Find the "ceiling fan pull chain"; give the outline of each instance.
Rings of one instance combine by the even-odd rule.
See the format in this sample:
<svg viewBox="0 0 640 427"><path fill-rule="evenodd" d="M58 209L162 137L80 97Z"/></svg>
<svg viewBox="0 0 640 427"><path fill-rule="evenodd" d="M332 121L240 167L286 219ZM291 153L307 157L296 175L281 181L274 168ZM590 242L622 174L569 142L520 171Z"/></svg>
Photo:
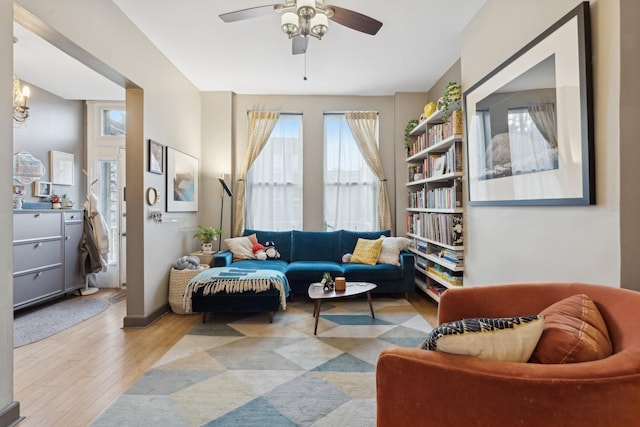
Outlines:
<svg viewBox="0 0 640 427"><path fill-rule="evenodd" d="M303 80L306 81L307 81L307 54L305 50L304 55L304 75Z"/></svg>

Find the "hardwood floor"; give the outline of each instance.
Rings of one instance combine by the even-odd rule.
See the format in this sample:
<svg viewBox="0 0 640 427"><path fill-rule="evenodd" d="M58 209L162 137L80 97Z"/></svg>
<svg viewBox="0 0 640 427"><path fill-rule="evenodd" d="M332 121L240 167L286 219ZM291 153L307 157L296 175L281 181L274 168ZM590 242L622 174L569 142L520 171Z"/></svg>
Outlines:
<svg viewBox="0 0 640 427"><path fill-rule="evenodd" d="M200 315L177 315L171 312L145 329L122 329L123 318L126 314L126 299L109 306L105 311L90 319L44 340L14 349L14 399L20 402L23 419L19 427L44 426L87 426L124 392L149 368L196 324L202 320ZM412 305L434 326L437 306L428 298L419 292L409 297ZM99 293L82 298L108 298L118 293L117 289L101 289Z"/></svg>
<svg viewBox="0 0 640 427"><path fill-rule="evenodd" d="M38 342L14 349L14 399L21 403L21 415L26 418L18 425L22 427L33 426L87 426L138 379L141 375L202 318L198 315L185 316L169 313L145 329L122 329L123 319L126 314L126 300L122 300L98 315L69 329ZM108 298L119 291L115 289L102 289L96 294L82 298Z"/></svg>

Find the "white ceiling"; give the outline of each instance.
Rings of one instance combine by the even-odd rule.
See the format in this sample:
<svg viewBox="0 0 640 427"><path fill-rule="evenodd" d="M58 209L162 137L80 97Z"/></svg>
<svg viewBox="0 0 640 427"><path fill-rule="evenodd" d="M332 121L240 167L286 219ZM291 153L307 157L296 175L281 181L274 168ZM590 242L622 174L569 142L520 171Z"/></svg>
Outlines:
<svg viewBox="0 0 640 427"><path fill-rule="evenodd" d="M19 40L14 45L14 72L21 80L37 86L50 92L64 99L73 100L124 100L125 92L123 88L95 72L18 24L14 22L14 36Z"/></svg>
<svg viewBox="0 0 640 427"><path fill-rule="evenodd" d="M112 0L200 91L229 91L244 94L390 95L399 92L423 92L429 89L460 56L460 32L487 0L397 0L393 1L351 0L326 0L327 4L354 10L384 23L376 36L364 34L330 21L328 34L321 40L311 39L306 57L308 80L304 81L305 69L305 55L291 55L291 42L280 28L280 14L275 14L233 23L225 23L217 17L222 13L269 4L268 0ZM124 99L124 91L105 79L97 76L83 77L77 71L66 71L65 66L79 66L71 60L63 61L46 49L46 43L15 24L14 30L20 41L15 47L15 69L18 76L66 99Z"/></svg>

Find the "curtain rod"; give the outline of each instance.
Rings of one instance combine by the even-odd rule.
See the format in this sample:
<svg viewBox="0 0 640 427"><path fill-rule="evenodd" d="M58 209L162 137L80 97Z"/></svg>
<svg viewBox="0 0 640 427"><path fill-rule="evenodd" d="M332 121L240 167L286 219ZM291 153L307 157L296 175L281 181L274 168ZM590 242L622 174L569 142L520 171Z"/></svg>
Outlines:
<svg viewBox="0 0 640 427"><path fill-rule="evenodd" d="M247 115L251 113L252 112L277 112L281 114L282 115L303 115L303 112L282 111L275 110L247 110Z"/></svg>
<svg viewBox="0 0 640 427"><path fill-rule="evenodd" d="M326 111L322 113L325 115L343 115L348 112L375 112L377 116L379 113L378 111L366 110L350 110L348 111Z"/></svg>

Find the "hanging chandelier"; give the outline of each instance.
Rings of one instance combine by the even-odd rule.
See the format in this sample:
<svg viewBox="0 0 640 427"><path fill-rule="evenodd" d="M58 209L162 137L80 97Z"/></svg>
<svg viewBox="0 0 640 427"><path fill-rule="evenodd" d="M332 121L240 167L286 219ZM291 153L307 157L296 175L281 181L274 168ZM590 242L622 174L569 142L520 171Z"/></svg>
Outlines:
<svg viewBox="0 0 640 427"><path fill-rule="evenodd" d="M30 90L28 86L21 86L21 82L15 74L13 76L13 117L16 122L21 125L26 121L29 116L29 108L27 105L30 94Z"/></svg>
<svg viewBox="0 0 640 427"><path fill-rule="evenodd" d="M291 11L283 13L281 19L281 29L291 38L300 35L305 37L310 35L320 40L328 31L328 19L332 17L334 13L333 9L316 5L316 0L296 0L295 5L295 12Z"/></svg>

